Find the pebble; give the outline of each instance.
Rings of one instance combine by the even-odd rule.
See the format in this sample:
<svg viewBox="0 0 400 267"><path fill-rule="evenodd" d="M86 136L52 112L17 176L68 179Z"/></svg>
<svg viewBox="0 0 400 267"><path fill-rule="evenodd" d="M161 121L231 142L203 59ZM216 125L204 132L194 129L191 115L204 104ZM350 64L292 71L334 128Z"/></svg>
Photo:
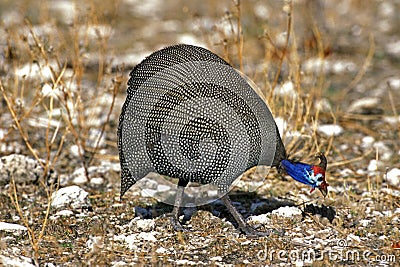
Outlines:
<svg viewBox="0 0 400 267"><path fill-rule="evenodd" d="M94 186L98 186L103 184L104 183L104 179L100 177L94 177L90 179L90 184Z"/></svg>
<svg viewBox="0 0 400 267"><path fill-rule="evenodd" d="M161 254L167 254L168 252L168 250L163 247L159 247L158 249L157 247L156 253Z"/></svg>
<svg viewBox="0 0 400 267"><path fill-rule="evenodd" d="M12 232L27 231L27 228L24 226L17 224L8 223L4 222L0 222L0 231Z"/></svg>
<svg viewBox="0 0 400 267"><path fill-rule="evenodd" d="M157 240L155 236L154 237L154 233L142 232L140 233L139 233L138 237L143 240L147 241L156 242Z"/></svg>
<svg viewBox="0 0 400 267"><path fill-rule="evenodd" d="M0 256L0 265L3 266L9 266L28 267L35 267L35 265L31 263L34 261L30 258L22 256L19 256L19 258L12 258L1 255Z"/></svg>
<svg viewBox="0 0 400 267"><path fill-rule="evenodd" d="M136 230L146 232L150 232L148 231L154 230L155 226L155 221L151 219L142 219L138 217L136 217L131 221L130 226L130 228Z"/></svg>
<svg viewBox="0 0 400 267"><path fill-rule="evenodd" d="M280 216L286 217L290 217L303 214L302 213L302 212L299 208L295 207L294 207L284 206L286 207L281 207L277 209L272 211L272 215L273 214Z"/></svg>
<svg viewBox="0 0 400 267"><path fill-rule="evenodd" d="M355 235L351 233L349 235L348 233L347 240L348 241L356 241L358 243L362 242L361 241L360 237Z"/></svg>
<svg viewBox="0 0 400 267"><path fill-rule="evenodd" d="M296 98L297 97L297 93L294 86L293 82L289 81L287 81L282 84L282 85L276 87L274 91L275 94L280 96L284 96Z"/></svg>
<svg viewBox="0 0 400 267"><path fill-rule="evenodd" d="M0 162L0 184L9 184L12 175L16 184L29 183L33 183L35 182L44 175L44 170L40 163L37 160L27 156L19 154L12 154L7 156L1 157ZM48 173L48 178L51 182L56 180L57 174L56 172L52 171Z"/></svg>
<svg viewBox="0 0 400 267"><path fill-rule="evenodd" d="M321 125L317 127L318 132L325 134L327 136L337 136L343 133L344 131L343 127L339 126L341 125L333 124L324 124L326 125Z"/></svg>
<svg viewBox="0 0 400 267"><path fill-rule="evenodd" d="M50 219L55 220L59 218L60 217L69 217L73 215L74 214L73 211L69 210L61 210L59 211L55 214L51 216L50 215Z"/></svg>
<svg viewBox="0 0 400 267"><path fill-rule="evenodd" d="M92 236L87 240L86 245L92 253L93 252L94 252L99 248L103 247L103 241L102 243L103 237L101 236Z"/></svg>
<svg viewBox="0 0 400 267"><path fill-rule="evenodd" d="M271 215L267 214L259 214L261 215L254 216L250 216L247 218L247 222L252 222L256 224L269 224L271 223L271 219L268 217Z"/></svg>
<svg viewBox="0 0 400 267"><path fill-rule="evenodd" d="M211 257L210 260L213 261L222 261L222 257L220 256L214 256L216 257Z"/></svg>
<svg viewBox="0 0 400 267"><path fill-rule="evenodd" d="M352 102L349 107L348 106L347 112L351 113L360 114L374 114L380 108L378 108L381 102L382 102L380 98L376 97L366 97L364 98L358 99Z"/></svg>
<svg viewBox="0 0 400 267"><path fill-rule="evenodd" d="M57 208L70 207L73 209L88 208L92 207L91 206L88 196L90 194L78 186L74 185L74 186L65 187L60 189L52 194L51 199L52 200L51 205L52 207Z"/></svg>
<svg viewBox="0 0 400 267"><path fill-rule="evenodd" d="M388 171L386 175L386 179L387 183L391 185L396 187L400 187L400 169L398 168L394 168L389 171Z"/></svg>
<svg viewBox="0 0 400 267"><path fill-rule="evenodd" d="M377 160L374 159L370 161L368 166L367 169L370 173L370 174L374 174L374 172L376 172L379 168L383 166L382 162L381 162Z"/></svg>
<svg viewBox="0 0 400 267"><path fill-rule="evenodd" d="M23 78L33 79L34 78L41 78L45 80L49 80L52 76L52 74L51 70L49 66L41 66L40 68L38 64L31 64L29 63L17 69L16 68L15 75L22 79Z"/></svg>
<svg viewBox="0 0 400 267"><path fill-rule="evenodd" d="M128 248L131 250L137 250L138 248L135 243L138 241L137 238L138 237L134 234L133 234L126 236L122 235L122 240L126 243L128 244Z"/></svg>

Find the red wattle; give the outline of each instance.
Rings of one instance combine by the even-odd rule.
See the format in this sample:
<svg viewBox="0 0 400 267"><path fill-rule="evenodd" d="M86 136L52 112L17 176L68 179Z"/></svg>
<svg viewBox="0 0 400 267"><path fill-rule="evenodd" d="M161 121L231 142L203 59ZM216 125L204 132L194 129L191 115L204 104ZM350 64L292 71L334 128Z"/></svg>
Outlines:
<svg viewBox="0 0 400 267"><path fill-rule="evenodd" d="M317 166L313 165L312 168L313 172L314 170L314 175L321 174L325 177L325 169L324 169L319 166Z"/></svg>

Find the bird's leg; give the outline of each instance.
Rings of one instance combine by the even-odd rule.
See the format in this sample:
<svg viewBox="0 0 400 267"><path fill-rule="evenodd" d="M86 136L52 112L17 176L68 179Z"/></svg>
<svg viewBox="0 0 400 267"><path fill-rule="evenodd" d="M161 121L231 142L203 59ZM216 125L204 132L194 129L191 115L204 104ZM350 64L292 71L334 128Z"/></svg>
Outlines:
<svg viewBox="0 0 400 267"><path fill-rule="evenodd" d="M221 197L221 198L225 205L233 216L239 225L239 229L245 234L251 237L265 236L269 236L272 233L283 234L278 231L274 229L269 230L264 232L258 231L247 224L242 216L233 205L228 195L226 194Z"/></svg>
<svg viewBox="0 0 400 267"><path fill-rule="evenodd" d="M170 220L173 227L176 231L185 231L185 230L179 220L179 213L180 207L182 203L185 186L180 185L178 184L176 196L173 210L172 211Z"/></svg>

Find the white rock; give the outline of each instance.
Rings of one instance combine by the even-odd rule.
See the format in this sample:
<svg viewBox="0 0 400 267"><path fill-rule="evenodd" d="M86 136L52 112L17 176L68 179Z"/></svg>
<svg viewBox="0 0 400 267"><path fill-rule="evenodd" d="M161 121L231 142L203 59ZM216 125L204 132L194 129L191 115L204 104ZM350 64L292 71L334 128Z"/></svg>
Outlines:
<svg viewBox="0 0 400 267"><path fill-rule="evenodd" d="M157 186L157 191L160 192L166 192L171 190L171 187L167 185L161 185L163 184Z"/></svg>
<svg viewBox="0 0 400 267"><path fill-rule="evenodd" d="M66 207L70 207L74 209L85 208L91 207L90 202L88 196L90 194L78 186L74 185L75 186L64 187L53 193L51 199L52 201L51 206L57 208Z"/></svg>
<svg viewBox="0 0 400 267"><path fill-rule="evenodd" d="M347 238L347 241L356 241L358 243L362 242L361 241L360 237L355 235L351 233L347 236L346 240Z"/></svg>
<svg viewBox="0 0 400 267"><path fill-rule="evenodd" d="M104 179L101 177L94 177L90 179L90 184L97 186L102 185L104 183Z"/></svg>
<svg viewBox="0 0 400 267"><path fill-rule="evenodd" d="M75 170L72 174L70 178L72 178L72 183L78 185L82 185L88 182L88 180L86 176L84 168L83 167Z"/></svg>
<svg viewBox="0 0 400 267"><path fill-rule="evenodd" d="M272 211L272 215L273 214L280 216L287 217L291 217L297 215L301 215L302 213L302 212L299 208L295 207L291 207L285 206L286 207L281 207L278 209Z"/></svg>
<svg viewBox="0 0 400 267"><path fill-rule="evenodd" d="M247 218L247 222L252 222L258 224L269 224L271 223L271 219L267 216L271 216L267 214L259 214L261 215L254 216L250 216Z"/></svg>
<svg viewBox="0 0 400 267"><path fill-rule="evenodd" d="M54 88L50 85L51 84L45 83L42 88L41 93L44 97L51 97L51 96L55 98L59 97L63 94L62 93L59 88Z"/></svg>
<svg viewBox="0 0 400 267"><path fill-rule="evenodd" d="M26 78L30 79L35 78L42 78L46 80L49 80L52 76L52 72L49 66L43 66L39 67L38 64L27 64L22 67L18 69L17 70L16 68L15 75L21 78Z"/></svg>
<svg viewBox="0 0 400 267"><path fill-rule="evenodd" d="M400 169L398 168L394 168L389 171L388 171L386 176L386 180L388 183L389 184L393 186L400 187Z"/></svg>
<svg viewBox="0 0 400 267"><path fill-rule="evenodd" d="M367 169L368 171L374 173L372 172L376 172L379 168L383 166L382 162L378 161L374 159L375 160L371 160L369 164Z"/></svg>
<svg viewBox="0 0 400 267"><path fill-rule="evenodd" d="M59 216L68 217L73 215L74 214L73 211L69 210L62 210L60 211L59 211L54 215Z"/></svg>
<svg viewBox="0 0 400 267"><path fill-rule="evenodd" d="M161 254L167 254L168 252L168 250L162 247L158 247L160 248L157 248L156 253Z"/></svg>
<svg viewBox="0 0 400 267"><path fill-rule="evenodd" d="M222 261L222 257L220 256L214 256L216 257L211 257L210 260L213 261Z"/></svg>
<svg viewBox="0 0 400 267"><path fill-rule="evenodd" d="M17 258L11 258L1 255L0 256L0 264L1 266L24 267L35 267L35 265L33 263L32 265L33 259L27 257L21 256L20 256Z"/></svg>
<svg viewBox="0 0 400 267"><path fill-rule="evenodd" d="M316 109L327 112L331 111L332 109L331 105L328 99L324 98L321 99L316 101L315 106Z"/></svg>
<svg viewBox="0 0 400 267"><path fill-rule="evenodd" d="M96 251L97 248L101 248L103 245L103 241L102 243L103 237L101 236L91 236L86 243L86 245L89 249L92 252Z"/></svg>
<svg viewBox="0 0 400 267"><path fill-rule="evenodd" d="M370 224L371 220L363 219L364 220L360 220L360 224L364 227L366 227Z"/></svg>
<svg viewBox="0 0 400 267"><path fill-rule="evenodd" d="M341 170L339 170L340 176L343 177L347 177L351 176L354 172L354 171L348 168L344 168ZM330 188L331 190L331 187Z"/></svg>
<svg viewBox="0 0 400 267"><path fill-rule="evenodd" d="M379 98L375 97L367 97L359 99L358 99L352 102L347 110L347 112L352 113L364 113L365 110L369 110L378 107L381 102L381 101Z"/></svg>
<svg viewBox="0 0 400 267"><path fill-rule="evenodd" d="M379 152L380 159L384 161L386 161L390 160L393 154L393 152L386 144L381 141L373 143L373 147Z"/></svg>
<svg viewBox="0 0 400 267"><path fill-rule="evenodd" d="M16 184L23 183L31 183L36 181L43 176L44 170L40 163L35 159L19 154L12 154L0 158L0 184L8 184L10 181L12 175ZM54 179L53 174L48 173L51 175L51 181ZM54 177L58 174L54 173Z"/></svg>
<svg viewBox="0 0 400 267"><path fill-rule="evenodd" d="M142 232L140 233L139 233L138 237L143 240L148 241L154 242L157 241L157 240L154 235L154 233Z"/></svg>
<svg viewBox="0 0 400 267"><path fill-rule="evenodd" d="M133 234L126 236L125 238L125 235L123 240L128 244L128 248L131 250L137 250L137 247L135 243L138 242L137 235Z"/></svg>
<svg viewBox="0 0 400 267"><path fill-rule="evenodd" d="M124 267L128 265L129 264L123 261L116 261L118 262L114 262L110 263L112 264L112 267Z"/></svg>
<svg viewBox="0 0 400 267"><path fill-rule="evenodd" d="M148 232L154 229L155 227L155 221L151 219L141 219L137 217L133 219L130 224L136 228L136 230L147 232Z"/></svg>
<svg viewBox="0 0 400 267"><path fill-rule="evenodd" d="M389 54L391 54L399 56L400 54L400 40L398 40L396 41L387 43L386 45L386 49Z"/></svg>
<svg viewBox="0 0 400 267"><path fill-rule="evenodd" d="M399 124L400 122L400 116L385 116L383 117L383 121L384 121L392 126L395 126Z"/></svg>
<svg viewBox="0 0 400 267"><path fill-rule="evenodd" d="M318 132L322 133L328 136L337 136L343 133L344 130L343 129L340 125L332 124L324 124L326 125L321 125L317 127Z"/></svg>
<svg viewBox="0 0 400 267"><path fill-rule="evenodd" d="M387 80L389 81L387 81L389 84L391 88L396 90L400 89L400 78L398 77L393 77Z"/></svg>
<svg viewBox="0 0 400 267"><path fill-rule="evenodd" d="M297 97L297 93L294 86L293 82L289 81L287 81L282 84L282 85L276 87L274 91L275 94L280 96Z"/></svg>
<svg viewBox="0 0 400 267"><path fill-rule="evenodd" d="M373 145L375 141L375 138L371 136L366 136L362 138L361 143L362 141L361 146L364 148L371 148Z"/></svg>
<svg viewBox="0 0 400 267"><path fill-rule="evenodd" d="M184 259L180 260L178 260L174 263L177 265L186 265L184 266L193 265L198 265L198 263L196 263L196 262Z"/></svg>
<svg viewBox="0 0 400 267"><path fill-rule="evenodd" d="M26 231L27 229L26 227L18 224L7 223L5 222L0 222L0 231L14 232L15 231Z"/></svg>

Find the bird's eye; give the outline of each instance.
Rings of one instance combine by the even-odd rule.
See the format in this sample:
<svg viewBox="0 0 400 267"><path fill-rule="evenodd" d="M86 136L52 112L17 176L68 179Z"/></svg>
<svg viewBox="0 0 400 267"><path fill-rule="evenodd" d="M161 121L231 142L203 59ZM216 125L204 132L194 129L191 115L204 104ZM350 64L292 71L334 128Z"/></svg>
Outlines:
<svg viewBox="0 0 400 267"><path fill-rule="evenodd" d="M323 177L320 177L316 180L319 182L323 182Z"/></svg>

